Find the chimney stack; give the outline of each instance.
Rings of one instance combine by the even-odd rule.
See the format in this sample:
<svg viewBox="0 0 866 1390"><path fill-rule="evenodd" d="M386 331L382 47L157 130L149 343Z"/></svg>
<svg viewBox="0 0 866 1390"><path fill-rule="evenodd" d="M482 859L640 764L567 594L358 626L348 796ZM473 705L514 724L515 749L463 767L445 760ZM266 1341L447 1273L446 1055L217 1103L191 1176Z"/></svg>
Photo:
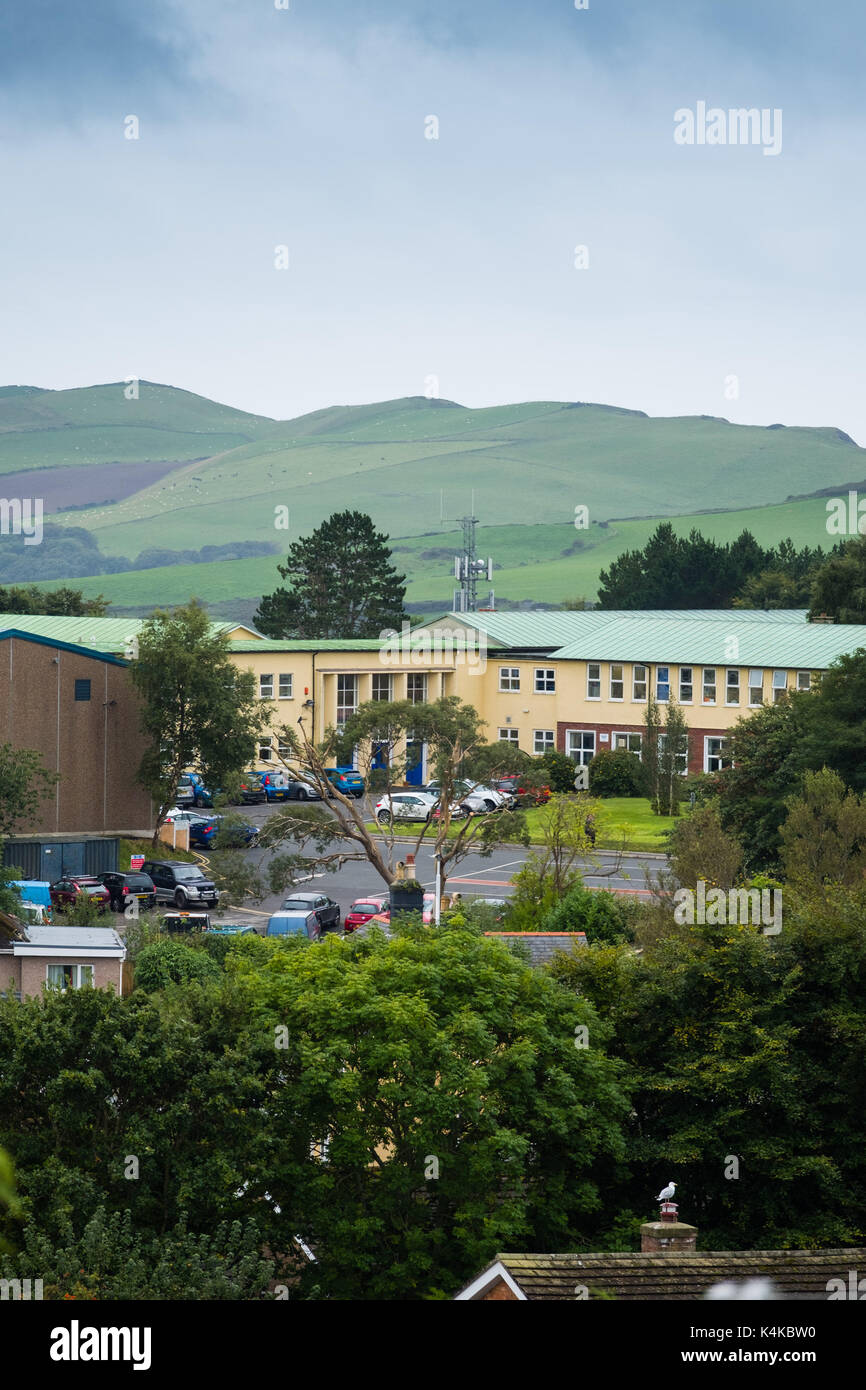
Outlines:
<svg viewBox="0 0 866 1390"><path fill-rule="evenodd" d="M695 1253L697 1230L695 1226L680 1222L678 1216L678 1206L669 1200L660 1205L660 1219L655 1222L644 1223L641 1227L641 1253Z"/></svg>

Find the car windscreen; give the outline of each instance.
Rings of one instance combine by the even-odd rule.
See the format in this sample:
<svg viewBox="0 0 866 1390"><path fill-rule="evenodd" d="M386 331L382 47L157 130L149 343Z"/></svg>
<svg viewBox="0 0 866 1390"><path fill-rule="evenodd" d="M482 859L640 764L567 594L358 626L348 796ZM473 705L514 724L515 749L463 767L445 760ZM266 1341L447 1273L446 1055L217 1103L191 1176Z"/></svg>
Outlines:
<svg viewBox="0 0 866 1390"><path fill-rule="evenodd" d="M130 874L125 875L125 883L129 886L149 890L152 886L151 878L144 874Z"/></svg>
<svg viewBox="0 0 866 1390"><path fill-rule="evenodd" d="M283 911L298 911L302 912L311 910L311 903L307 900L297 898L293 899L288 899L283 902Z"/></svg>
<svg viewBox="0 0 866 1390"><path fill-rule="evenodd" d="M198 866L189 864L179 864L174 867L174 876L178 881L182 880L203 879L204 876Z"/></svg>
<svg viewBox="0 0 866 1390"><path fill-rule="evenodd" d="M353 904L351 910L352 912L369 913L373 914L380 911L380 904L370 902L360 901Z"/></svg>
<svg viewBox="0 0 866 1390"><path fill-rule="evenodd" d="M80 884L79 887L90 894L101 894L105 892L105 886L101 883L96 883L92 884Z"/></svg>

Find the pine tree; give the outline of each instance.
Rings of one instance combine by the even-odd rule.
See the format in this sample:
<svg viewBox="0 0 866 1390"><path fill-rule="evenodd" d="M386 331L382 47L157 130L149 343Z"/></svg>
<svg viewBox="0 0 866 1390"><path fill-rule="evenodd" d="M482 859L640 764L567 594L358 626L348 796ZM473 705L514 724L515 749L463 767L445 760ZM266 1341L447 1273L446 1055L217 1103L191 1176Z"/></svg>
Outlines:
<svg viewBox="0 0 866 1390"><path fill-rule="evenodd" d="M254 620L260 632L273 639L305 638L314 639L377 638L384 629L399 628L404 616L405 578L392 565L387 535L375 531L372 519L365 513L349 511L334 514L310 535L290 545L286 563L277 567L282 578L291 584L263 597Z"/></svg>

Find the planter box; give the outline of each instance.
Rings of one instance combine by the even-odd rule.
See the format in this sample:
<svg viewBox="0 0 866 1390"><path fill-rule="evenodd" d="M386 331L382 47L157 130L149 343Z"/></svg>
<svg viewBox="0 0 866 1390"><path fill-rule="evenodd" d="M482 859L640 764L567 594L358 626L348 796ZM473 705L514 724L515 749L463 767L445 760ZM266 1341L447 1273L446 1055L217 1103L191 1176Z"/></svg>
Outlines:
<svg viewBox="0 0 866 1390"><path fill-rule="evenodd" d="M392 915L398 912L423 912L423 890L408 890L392 887L390 891L390 906Z"/></svg>

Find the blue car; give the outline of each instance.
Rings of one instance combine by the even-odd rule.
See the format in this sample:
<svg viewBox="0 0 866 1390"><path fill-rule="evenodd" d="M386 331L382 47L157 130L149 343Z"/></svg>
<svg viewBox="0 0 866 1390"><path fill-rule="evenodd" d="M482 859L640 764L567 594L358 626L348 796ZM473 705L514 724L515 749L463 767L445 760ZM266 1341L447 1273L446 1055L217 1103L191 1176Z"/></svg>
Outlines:
<svg viewBox="0 0 866 1390"><path fill-rule="evenodd" d="M189 846L207 849L212 847L220 830L221 816L211 816L189 821ZM258 827L250 824L239 824L226 827L229 842L225 847L238 848L247 847L258 834Z"/></svg>
<svg viewBox="0 0 866 1390"><path fill-rule="evenodd" d="M363 778L354 767L338 767L325 768L325 773L331 786L335 788L345 795L359 798L365 794L365 783Z"/></svg>

